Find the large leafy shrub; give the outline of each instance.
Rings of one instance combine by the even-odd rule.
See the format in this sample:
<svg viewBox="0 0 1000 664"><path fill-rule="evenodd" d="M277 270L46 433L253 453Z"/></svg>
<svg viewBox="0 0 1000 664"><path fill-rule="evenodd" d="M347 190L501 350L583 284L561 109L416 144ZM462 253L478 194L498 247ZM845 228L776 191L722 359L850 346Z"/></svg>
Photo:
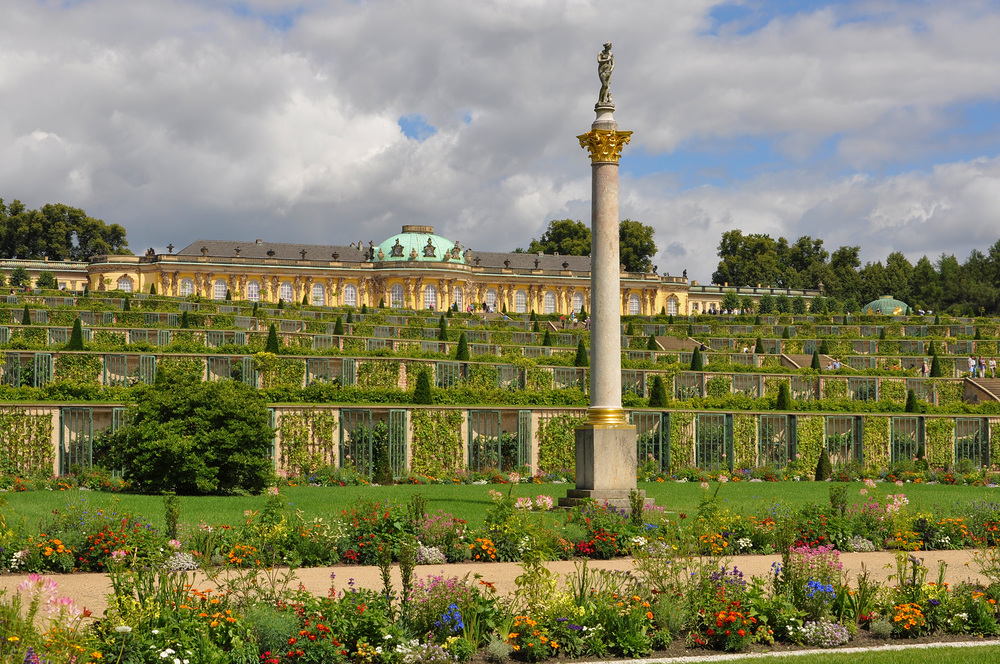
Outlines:
<svg viewBox="0 0 1000 664"><path fill-rule="evenodd" d="M180 494L208 494L259 493L270 484L273 474L269 457L274 431L270 425L266 402L256 389L231 380L203 382L180 371L160 368L154 386L140 392L136 405L130 409L127 424L110 437L110 450L114 464L124 469L125 477L138 492L151 493L172 490Z"/></svg>

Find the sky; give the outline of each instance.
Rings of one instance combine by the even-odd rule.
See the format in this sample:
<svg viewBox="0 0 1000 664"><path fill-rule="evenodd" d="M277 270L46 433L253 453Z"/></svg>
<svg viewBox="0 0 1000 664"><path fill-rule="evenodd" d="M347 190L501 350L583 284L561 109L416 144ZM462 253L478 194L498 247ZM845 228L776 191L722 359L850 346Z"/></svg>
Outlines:
<svg viewBox="0 0 1000 664"><path fill-rule="evenodd" d="M58 201L125 228L133 252L184 246L198 239L344 244L388 238L404 224L432 224L438 233L477 251L523 248L555 219L590 220L590 161L575 137L589 130L598 93L597 54L611 40L616 64L611 83L619 128L635 132L620 161L620 215L654 227L659 271L710 282L722 233L731 229L795 238L821 237L830 253L840 246L860 246L863 263L901 250L910 260L988 249L1000 236L1000 1L644 0L5 0L0 30L0 197L35 207Z"/></svg>

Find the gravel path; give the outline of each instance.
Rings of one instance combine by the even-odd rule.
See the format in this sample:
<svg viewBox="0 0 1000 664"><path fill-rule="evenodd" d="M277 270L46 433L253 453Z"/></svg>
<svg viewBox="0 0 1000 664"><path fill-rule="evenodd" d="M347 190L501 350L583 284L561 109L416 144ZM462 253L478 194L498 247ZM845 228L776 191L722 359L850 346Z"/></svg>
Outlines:
<svg viewBox="0 0 1000 664"><path fill-rule="evenodd" d="M352 578L357 587L381 589L382 583L379 568L348 565L316 568L301 568L295 571L295 583L301 583L304 588L315 594L328 594L332 581L338 591L344 589ZM499 593L506 594L514 590L516 577L522 572L517 563L463 563L449 565L421 566L416 569L415 577L421 578L430 575L462 576L480 574L483 580L493 584ZM60 594L72 598L93 612L94 616L101 616L107 605L105 595L110 592L110 584L105 574L80 573L65 575L46 575L56 580ZM952 584L967 580L986 581L978 574L971 550L920 552L916 554L929 569L928 581L937 579L938 561L944 561L947 565L946 581ZM895 573L895 555L888 552L869 553L841 553L840 558L851 579L865 566L874 580L885 583L890 575ZM765 576L770 573L772 564L780 560L779 556L750 555L731 558L732 563L748 576ZM608 561L589 561L590 569L632 570L632 559L624 558ZM2 575L0 579L0 590L14 591L27 575ZM575 561L558 561L548 564L549 569L561 575L571 574L575 568ZM398 567L393 567L393 585L398 592L400 583Z"/></svg>

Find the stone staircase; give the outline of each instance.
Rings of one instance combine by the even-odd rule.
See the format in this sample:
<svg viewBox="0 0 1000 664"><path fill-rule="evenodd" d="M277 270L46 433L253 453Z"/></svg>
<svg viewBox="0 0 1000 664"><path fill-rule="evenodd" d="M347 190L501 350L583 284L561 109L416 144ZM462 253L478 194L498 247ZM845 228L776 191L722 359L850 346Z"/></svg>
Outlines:
<svg viewBox="0 0 1000 664"><path fill-rule="evenodd" d="M968 378L965 380L980 389L978 391L980 397L979 401L986 400L986 397L992 397L992 401L1000 401L1000 378Z"/></svg>
<svg viewBox="0 0 1000 664"><path fill-rule="evenodd" d="M680 339L676 337L666 336L658 336L654 339L661 350L675 352L693 352L694 349L700 346L699 342L689 338Z"/></svg>
<svg viewBox="0 0 1000 664"><path fill-rule="evenodd" d="M803 368L810 368L813 356L810 354L783 354L781 356L781 362L782 366L794 369ZM821 370L833 361L833 357L820 353L819 357Z"/></svg>

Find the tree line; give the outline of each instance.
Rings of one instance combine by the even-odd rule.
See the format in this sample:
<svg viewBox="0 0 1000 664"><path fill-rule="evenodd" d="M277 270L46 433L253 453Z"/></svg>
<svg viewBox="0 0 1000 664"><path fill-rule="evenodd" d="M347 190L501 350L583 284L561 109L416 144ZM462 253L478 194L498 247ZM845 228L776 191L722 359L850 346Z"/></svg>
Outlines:
<svg viewBox="0 0 1000 664"><path fill-rule="evenodd" d="M107 224L103 221L88 216L85 211L62 204L47 204L36 210L29 209L17 199L8 204L0 197L0 258L13 259L48 259L54 261L70 260L85 261L96 255L111 254L129 254L125 228L118 224Z"/></svg>
<svg viewBox="0 0 1000 664"><path fill-rule="evenodd" d="M913 265L900 251L892 252L885 259L860 265L860 246L841 246L831 254L824 248L822 239L804 236L792 243L781 236L776 240L765 234L743 234L740 229L724 232L718 247L719 263L711 278L715 284L738 287L763 285L784 288L824 289L825 301L819 304L832 311L858 311L862 305L887 294L910 305L912 309L959 315L990 315L1000 313L1000 239L985 253L974 249L962 263L955 256L943 253L933 261L925 255Z"/></svg>
<svg viewBox="0 0 1000 664"><path fill-rule="evenodd" d="M550 221L546 230L539 239L532 239L527 249L520 248L514 249L515 253L537 253L585 256L591 255L591 227L577 220L564 219ZM653 268L652 259L657 250L653 237L654 231L651 227L630 219L621 220L619 228L620 260L627 272L648 272Z"/></svg>

